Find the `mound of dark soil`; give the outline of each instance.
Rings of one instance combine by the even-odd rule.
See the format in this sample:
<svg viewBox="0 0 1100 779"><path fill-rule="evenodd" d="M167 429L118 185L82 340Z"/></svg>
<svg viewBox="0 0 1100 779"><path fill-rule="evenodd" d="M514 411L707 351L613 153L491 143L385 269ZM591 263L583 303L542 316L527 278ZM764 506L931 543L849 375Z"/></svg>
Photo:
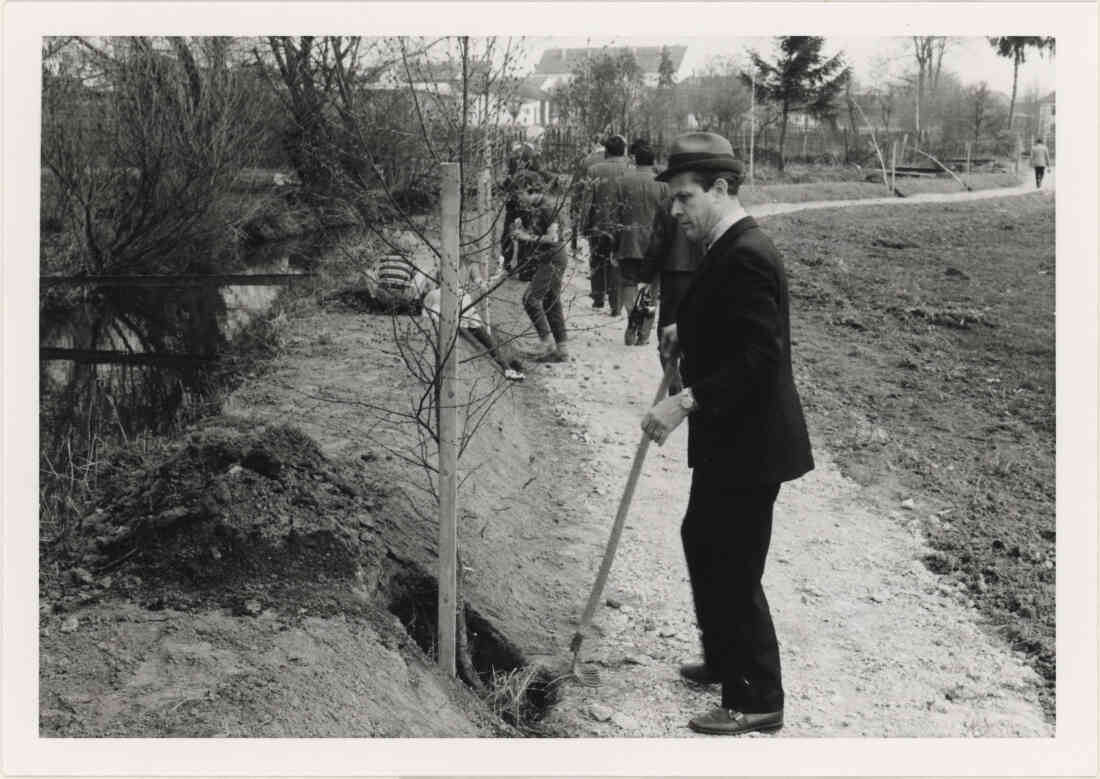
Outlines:
<svg viewBox="0 0 1100 779"><path fill-rule="evenodd" d="M381 504L382 491L357 486L321 453L314 441L291 426L260 427L221 416L194 428L161 463L135 472L109 489L98 511L83 523L85 562L103 572L125 562L128 570L162 581L207 588L277 576L280 581L322 581L329 578L361 578L372 556L374 521L370 512Z"/></svg>

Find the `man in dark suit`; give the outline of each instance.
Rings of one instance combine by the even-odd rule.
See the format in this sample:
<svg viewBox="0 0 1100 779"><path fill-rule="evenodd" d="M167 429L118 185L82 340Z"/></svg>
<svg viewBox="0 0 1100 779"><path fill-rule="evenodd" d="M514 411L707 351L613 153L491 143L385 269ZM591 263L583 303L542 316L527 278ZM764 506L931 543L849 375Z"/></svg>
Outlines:
<svg viewBox="0 0 1100 779"><path fill-rule="evenodd" d="M814 468L810 443L791 367L788 288L784 269L775 246L744 211L737 196L743 173L726 138L709 133L687 133L674 140L667 169L659 178L669 183L672 213L690 239L703 244L704 258L679 306L676 323L662 331L662 347L669 357L680 355L684 390L657 403L643 418L642 428L659 446L686 417L688 421L688 464L692 471L691 491L681 530L705 662L682 666L680 675L699 684L721 683L722 706L689 721L691 729L712 734L733 734L782 727L784 699L778 643L761 581L771 534L773 506L782 482L797 478Z"/></svg>

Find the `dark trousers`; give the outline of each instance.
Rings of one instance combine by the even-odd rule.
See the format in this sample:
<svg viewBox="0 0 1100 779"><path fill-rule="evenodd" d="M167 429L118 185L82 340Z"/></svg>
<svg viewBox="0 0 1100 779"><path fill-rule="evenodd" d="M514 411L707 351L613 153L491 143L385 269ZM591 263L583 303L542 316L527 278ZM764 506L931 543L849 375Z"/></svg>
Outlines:
<svg viewBox="0 0 1100 779"><path fill-rule="evenodd" d="M1034 167L1036 186L1038 188L1040 188L1045 172L1045 167L1041 166Z"/></svg>
<svg viewBox="0 0 1100 779"><path fill-rule="evenodd" d="M731 475L727 469L711 465L694 467L689 502L681 531L697 619L702 635L703 653L706 664L716 671L722 682L722 706L748 713L772 712L783 709L784 700L778 642L761 582L771 535L773 506L779 490L779 484L745 487L729 486Z"/></svg>
<svg viewBox="0 0 1100 779"><path fill-rule="evenodd" d="M594 235L589 239L590 251L590 272L591 294L594 305L602 306L606 296L612 312L620 311L621 302L619 297L620 277L618 266L612 264L611 257L614 246L614 237L605 235Z"/></svg>
<svg viewBox="0 0 1100 779"><path fill-rule="evenodd" d="M565 268L557 263L544 261L538 265L523 296L523 306L541 339L552 334L556 342L563 343L567 338L563 309L560 301L564 272Z"/></svg>

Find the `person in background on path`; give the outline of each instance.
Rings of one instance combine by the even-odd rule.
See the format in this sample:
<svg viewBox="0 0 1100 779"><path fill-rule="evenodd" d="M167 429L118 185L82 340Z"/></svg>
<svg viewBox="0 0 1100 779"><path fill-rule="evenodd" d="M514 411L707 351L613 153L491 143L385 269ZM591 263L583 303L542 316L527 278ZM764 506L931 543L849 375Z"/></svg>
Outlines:
<svg viewBox="0 0 1100 779"><path fill-rule="evenodd" d="M534 147L526 142L514 144L507 162L507 177L501 188L505 195L505 204L504 225L510 225L518 215L520 208L520 199L516 193L515 179L522 171L535 171L541 175L541 160ZM513 246L510 231L506 228L501 235L501 254L505 271L509 273L516 272L526 259L521 250L517 255ZM530 273L520 274L521 280L530 279ZM517 267L513 267L513 258L515 258Z"/></svg>
<svg viewBox="0 0 1100 779"><path fill-rule="evenodd" d="M1049 155L1049 151L1041 138L1036 138L1030 152L1030 163L1034 170L1035 180L1037 189L1041 188L1042 183L1046 169L1050 165Z"/></svg>
<svg viewBox="0 0 1100 779"><path fill-rule="evenodd" d="M660 446L684 419L688 420L688 465L692 470L691 489L681 531L703 651L703 662L681 666L681 676L696 684L721 684L721 706L691 719L688 726L699 732L726 735L782 727L784 700L778 641L761 582L771 536L773 508L781 484L813 469L811 447L791 366L788 289L784 268L776 248L743 208L737 195L743 172L727 139L713 133L693 132L678 136L672 144L668 168L657 178L669 183L672 213L691 240L703 243L704 258L679 306L676 321L662 332L662 346L669 358L680 356L684 388L677 396L660 400L644 416L641 429Z"/></svg>
<svg viewBox="0 0 1100 779"><path fill-rule="evenodd" d="M500 342L482 319L472 298L469 293L464 293L460 302L459 334L484 347L488 355L499 365L506 379L513 381L521 381L525 379L524 366L515 356L510 347ZM438 329L440 323L442 294L440 287L433 287L424 296L421 302L423 316L429 320L434 328Z"/></svg>
<svg viewBox="0 0 1100 779"><path fill-rule="evenodd" d="M419 306L419 314L438 335L442 294L436 279L423 272L408 258L400 254L392 254L381 258L370 274L376 279L379 292L383 295L382 301L392 313L416 313L414 306ZM486 348L486 352L501 368L506 378L512 381L521 381L525 378L523 366L509 346L498 341L479 311L475 300L469 292L463 291L460 307L459 333L473 342Z"/></svg>
<svg viewBox="0 0 1100 779"><path fill-rule="evenodd" d="M702 258L702 247L688 238L678 220L671 215L671 204L667 199L655 213L649 245L639 271L639 290L656 287L659 301L657 321L658 334L667 326L675 323L679 305ZM678 373L669 389L669 395L676 395L682 387ZM668 360L658 347L658 354L663 371L667 366Z"/></svg>
<svg viewBox="0 0 1100 779"><path fill-rule="evenodd" d="M620 177L618 194L620 219L622 223L613 257L617 263L621 282L619 299L629 310L634 304L637 293L642 263L650 244L655 215L663 202L667 199L668 186L655 180L654 153L645 141L637 140L632 144L635 166ZM633 344L643 344L648 342L648 329L633 339ZM626 341L631 345L632 328L628 324Z"/></svg>
<svg viewBox="0 0 1100 779"><path fill-rule="evenodd" d="M621 310L621 302L619 298L619 272L612 256L622 220L618 211L618 181L628 170L629 164L626 154L626 141L622 136L613 135L605 143L606 156L604 160L590 167L587 172L587 177L593 180L592 200L584 224L586 234L589 238L591 295L594 310L604 308L605 295L608 300L611 316L617 316Z"/></svg>
<svg viewBox="0 0 1100 779"><path fill-rule="evenodd" d="M523 306L539 337L539 351L531 356L538 362L568 362L567 334L563 307L560 300L564 275L568 261L564 243L561 239L557 209L544 198L545 181L537 172L527 171L516 176L516 190L521 208L518 216L511 226L512 239L528 244L534 273L523 296Z"/></svg>
<svg viewBox="0 0 1100 779"><path fill-rule="evenodd" d="M604 146L597 135L592 142L592 148L579 161L574 171L571 192L569 213L571 225L581 225L591 203L591 183L587 177L589 168L598 162L602 162L604 158ZM578 248L579 230L571 230L570 235L571 252L576 256Z"/></svg>

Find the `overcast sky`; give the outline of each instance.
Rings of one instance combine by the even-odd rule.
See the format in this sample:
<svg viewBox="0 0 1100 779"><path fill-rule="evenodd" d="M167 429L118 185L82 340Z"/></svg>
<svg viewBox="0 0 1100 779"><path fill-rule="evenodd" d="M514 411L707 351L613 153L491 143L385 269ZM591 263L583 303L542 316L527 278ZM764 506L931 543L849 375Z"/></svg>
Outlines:
<svg viewBox="0 0 1100 779"><path fill-rule="evenodd" d="M685 63L688 69L701 68L712 56L743 56L746 49L755 48L762 54L772 51L773 38L674 38L628 37L614 38L542 37L527 39L531 68L535 64L544 49L553 47L572 48L585 46L624 45L643 46L688 45ZM944 58L944 69L955 72L966 85L986 80L991 88L1009 95L1012 85L1012 65L1010 61L997 56L985 37L954 38ZM894 73L898 73L914 65L908 37L826 37L826 51L831 54L842 50L853 67L857 80L870 82L876 60L892 61ZM1018 88L1021 96L1034 86L1044 95L1055 88L1055 59L1042 57L1030 50L1027 61L1020 67Z"/></svg>

